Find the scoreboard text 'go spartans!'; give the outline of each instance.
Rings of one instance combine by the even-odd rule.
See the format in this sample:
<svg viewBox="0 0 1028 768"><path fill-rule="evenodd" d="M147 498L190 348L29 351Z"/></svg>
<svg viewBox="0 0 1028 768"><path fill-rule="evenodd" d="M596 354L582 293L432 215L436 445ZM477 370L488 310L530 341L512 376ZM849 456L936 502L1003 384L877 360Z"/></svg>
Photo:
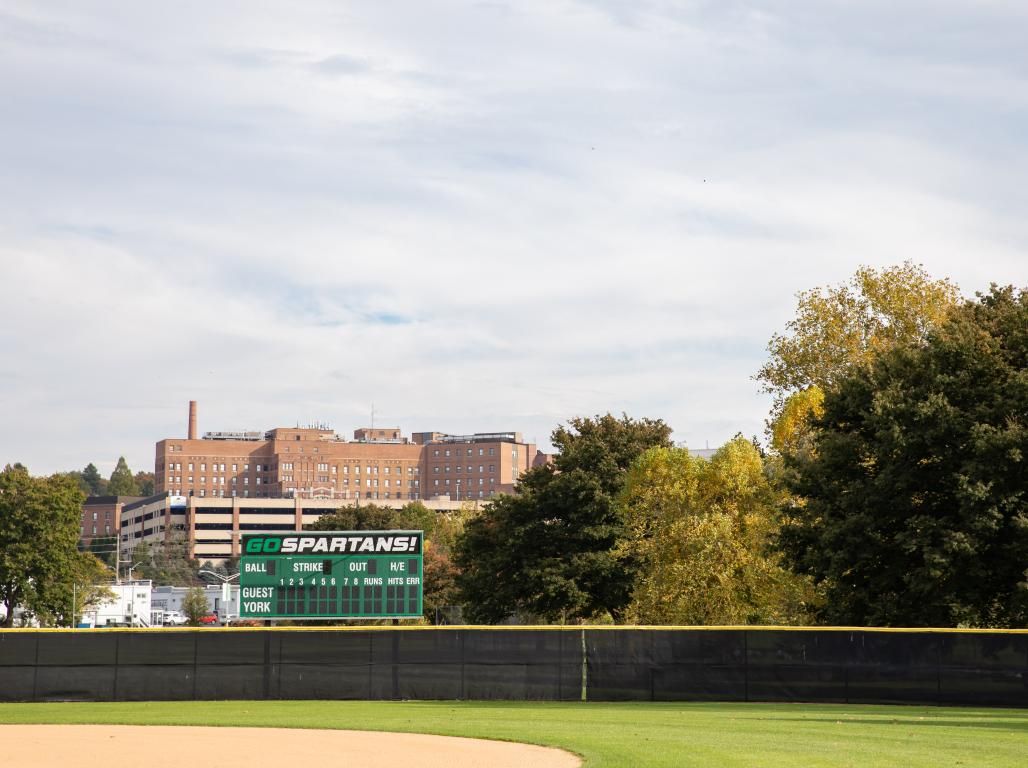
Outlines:
<svg viewBox="0 0 1028 768"><path fill-rule="evenodd" d="M423 610L423 531L364 531L360 532L317 532L243 535L240 567L240 617L267 619L287 618L310 619L420 618Z"/></svg>

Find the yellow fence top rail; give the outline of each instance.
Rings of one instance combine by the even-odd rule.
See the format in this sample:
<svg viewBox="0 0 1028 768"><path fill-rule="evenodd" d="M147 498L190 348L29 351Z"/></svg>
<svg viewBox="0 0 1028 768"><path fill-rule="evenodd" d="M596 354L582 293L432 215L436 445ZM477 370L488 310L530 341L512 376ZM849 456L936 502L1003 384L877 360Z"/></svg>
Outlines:
<svg viewBox="0 0 1028 768"><path fill-rule="evenodd" d="M981 628L862 627L858 626L786 626L764 625L700 625L696 626L660 625L410 625L373 625L339 626L324 626L190 627L186 626L167 627L59 628L0 628L0 633L92 633L127 632L131 633L218 632L361 632L402 631L406 632L443 631L535 631L569 632L592 631L603 632L618 631L756 631L827 632L917 633L936 634L1003 634L1028 635L1028 628L1003 629Z"/></svg>

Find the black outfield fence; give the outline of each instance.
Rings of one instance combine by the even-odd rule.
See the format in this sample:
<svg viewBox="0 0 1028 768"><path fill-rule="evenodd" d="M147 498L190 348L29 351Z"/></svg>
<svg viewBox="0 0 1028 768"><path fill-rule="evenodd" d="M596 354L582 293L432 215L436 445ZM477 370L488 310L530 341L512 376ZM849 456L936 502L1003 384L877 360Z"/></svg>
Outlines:
<svg viewBox="0 0 1028 768"><path fill-rule="evenodd" d="M779 701L1028 706L1028 630L997 631L756 628L630 628L384 627L380 628L177 630L0 630L0 701L90 700L365 699L465 699L651 701Z"/></svg>

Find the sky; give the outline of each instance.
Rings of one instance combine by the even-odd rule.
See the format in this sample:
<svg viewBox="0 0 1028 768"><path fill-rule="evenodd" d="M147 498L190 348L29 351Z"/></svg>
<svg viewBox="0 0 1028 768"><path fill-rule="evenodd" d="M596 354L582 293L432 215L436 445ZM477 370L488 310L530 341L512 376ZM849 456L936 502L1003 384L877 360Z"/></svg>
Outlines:
<svg viewBox="0 0 1028 768"><path fill-rule="evenodd" d="M0 0L0 465L20 460L36 475L97 465L106 476L123 454L133 470L153 470L155 441L186 434L188 400L198 400L200 432L326 423L343 435L370 424L454 433L515 430L546 448L551 430L571 417L611 412L665 419L692 448L714 447L737 433L762 434L771 399L751 377L766 358L766 343L794 314L797 291L843 282L861 265L884 267L910 259L971 295L992 283L1028 285L1028 4L1020 0L766 0L521 0L514 2L271 0L136 2Z"/></svg>

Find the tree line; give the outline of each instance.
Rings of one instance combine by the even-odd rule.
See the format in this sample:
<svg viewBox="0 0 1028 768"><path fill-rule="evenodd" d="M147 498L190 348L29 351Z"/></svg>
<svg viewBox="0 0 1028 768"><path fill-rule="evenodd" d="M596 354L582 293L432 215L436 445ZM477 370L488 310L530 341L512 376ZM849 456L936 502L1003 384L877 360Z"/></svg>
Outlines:
<svg viewBox="0 0 1028 768"><path fill-rule="evenodd" d="M458 593L472 621L629 622L664 624L851 624L855 625L1017 627L1028 621L1028 290L998 286L965 300L949 280L933 280L920 266L908 263L881 270L862 267L848 283L799 293L795 318L768 344L769 358L754 376L775 399L767 423L767 447L738 435L705 461L670 443L671 428L662 421L605 415L573 418L554 432L555 462L523 473L513 495L499 497L467 523L454 548Z"/></svg>
<svg viewBox="0 0 1028 768"><path fill-rule="evenodd" d="M513 493L447 513L431 511L418 501L395 510L372 506L345 507L314 524L318 530L424 529L425 616L458 604L469 621L600 622L662 624L820 624L1011 627L1028 624L1028 290L999 286L965 299L951 281L935 279L910 262L884 269L861 268L847 283L798 293L795 317L768 342L768 359L754 377L774 399L763 440L736 435L706 460L671 442L672 428L661 419L606 415L570 418L553 431L554 462L522 473ZM96 468L39 479L18 464L0 473L0 596L10 621L14 604L29 605L40 616L57 623L70 617L69 585L95 582L102 565L75 549L81 500L98 489ZM137 573L161 583L197 584L199 566L174 544L136 547ZM133 476L122 458L103 491L124 493ZM41 542L59 545L68 557L40 556Z"/></svg>
<svg viewBox="0 0 1028 768"><path fill-rule="evenodd" d="M108 479L103 478L96 466L91 462L83 469L65 473L75 481L81 491L88 496L137 496L146 497L154 494L154 472L139 471L133 474L122 455Z"/></svg>

